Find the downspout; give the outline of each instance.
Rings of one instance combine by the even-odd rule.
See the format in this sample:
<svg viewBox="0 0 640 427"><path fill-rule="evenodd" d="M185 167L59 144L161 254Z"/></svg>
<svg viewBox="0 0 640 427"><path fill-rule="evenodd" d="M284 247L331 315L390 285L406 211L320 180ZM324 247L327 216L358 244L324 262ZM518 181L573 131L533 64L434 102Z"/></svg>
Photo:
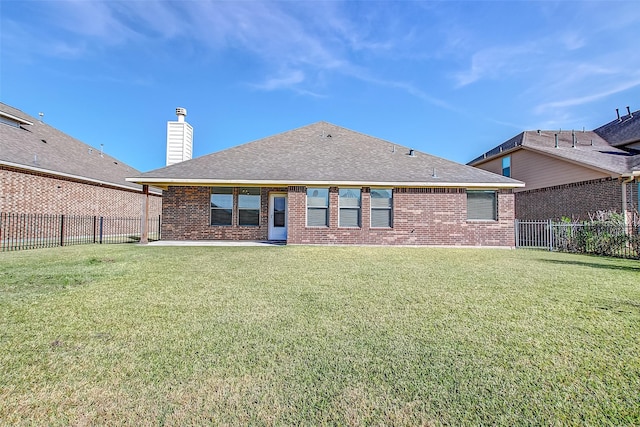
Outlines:
<svg viewBox="0 0 640 427"><path fill-rule="evenodd" d="M141 233L140 244L148 244L148 230L149 208L149 185L143 185L143 211L141 229Z"/></svg>
<svg viewBox="0 0 640 427"><path fill-rule="evenodd" d="M628 220L627 197L627 184L634 181L636 177L636 173L633 173L625 179L622 176L622 186L621 191L622 189L622 210L624 221L625 226L628 226Z"/></svg>

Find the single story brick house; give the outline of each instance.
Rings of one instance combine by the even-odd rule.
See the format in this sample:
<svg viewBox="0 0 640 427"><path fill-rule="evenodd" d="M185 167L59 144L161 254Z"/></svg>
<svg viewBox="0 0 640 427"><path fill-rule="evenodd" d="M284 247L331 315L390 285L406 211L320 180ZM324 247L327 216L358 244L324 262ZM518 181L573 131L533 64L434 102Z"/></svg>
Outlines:
<svg viewBox="0 0 640 427"><path fill-rule="evenodd" d="M148 191L148 196L141 185L127 181L126 177L141 173L135 169L99 149L92 147L37 119L12 106L0 102L0 213L95 216L120 217L139 217L145 201L149 202L149 214L157 217L161 214L162 196L160 189Z"/></svg>
<svg viewBox="0 0 640 427"><path fill-rule="evenodd" d="M132 182L164 189L162 235L164 240L273 240L296 244L432 245L514 247L514 189L525 185L513 179L443 159L325 122L318 122L310 125L128 178Z"/></svg>
<svg viewBox="0 0 640 427"><path fill-rule="evenodd" d="M630 224L636 220L640 198L640 111L632 112L627 108L628 114L621 116L619 112L616 119L592 131L548 130L524 131L468 163L472 166L525 182L526 186L514 189L516 218L522 220L557 220L564 217L580 220L587 220L598 211L612 211L624 215Z"/></svg>

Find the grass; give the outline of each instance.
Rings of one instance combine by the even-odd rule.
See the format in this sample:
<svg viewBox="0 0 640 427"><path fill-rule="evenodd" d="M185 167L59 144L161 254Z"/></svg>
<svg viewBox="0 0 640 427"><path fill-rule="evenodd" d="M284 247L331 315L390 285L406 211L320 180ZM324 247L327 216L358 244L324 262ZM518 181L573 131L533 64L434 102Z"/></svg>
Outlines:
<svg viewBox="0 0 640 427"><path fill-rule="evenodd" d="M640 425L640 264L635 261L533 251L404 248L325 247L148 247L114 245L69 247L0 254L0 419L5 424L40 425L300 425L428 425L529 424Z"/></svg>

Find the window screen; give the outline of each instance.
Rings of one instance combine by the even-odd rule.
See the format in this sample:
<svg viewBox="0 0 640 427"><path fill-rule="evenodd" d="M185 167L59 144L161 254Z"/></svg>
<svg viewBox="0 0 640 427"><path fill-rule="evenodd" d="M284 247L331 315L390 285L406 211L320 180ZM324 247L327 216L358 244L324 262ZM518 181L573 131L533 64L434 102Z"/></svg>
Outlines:
<svg viewBox="0 0 640 427"><path fill-rule="evenodd" d="M356 189L349 188L345 189L339 189L339 227L360 227L361 201L361 189Z"/></svg>
<svg viewBox="0 0 640 427"><path fill-rule="evenodd" d="M329 192L328 188L307 188L307 226L313 227L314 226L328 226L328 216L329 196Z"/></svg>
<svg viewBox="0 0 640 427"><path fill-rule="evenodd" d="M370 193L371 207L371 228L388 228L392 227L392 193L393 195L392 189L372 189Z"/></svg>
<svg viewBox="0 0 640 427"><path fill-rule="evenodd" d="M241 226L259 226L259 221L261 200L260 197L260 188L240 188L238 195L238 224Z"/></svg>
<svg viewBox="0 0 640 427"><path fill-rule="evenodd" d="M471 220L497 220L497 195L495 191L467 191L467 218Z"/></svg>
<svg viewBox="0 0 640 427"><path fill-rule="evenodd" d="M211 225L215 225L228 226L232 225L233 197L233 189L226 187L213 187L211 193Z"/></svg>

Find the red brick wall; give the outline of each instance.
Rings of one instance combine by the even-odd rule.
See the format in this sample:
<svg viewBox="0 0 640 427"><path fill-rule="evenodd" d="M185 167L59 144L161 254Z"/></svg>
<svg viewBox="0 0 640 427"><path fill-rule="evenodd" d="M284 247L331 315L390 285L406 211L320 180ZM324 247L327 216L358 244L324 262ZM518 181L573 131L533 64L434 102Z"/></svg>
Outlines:
<svg viewBox="0 0 640 427"><path fill-rule="evenodd" d="M466 194L464 189L402 189L394 191L393 202L393 229L370 229L370 197L368 188L362 188L362 226L358 228L338 228L338 188L330 188L329 227L306 227L306 188L302 186L291 186L287 189L277 188L263 188L260 227L238 227L236 218L232 227L209 226L209 202L210 187L171 187L164 194L162 239L179 240L221 239L226 240L267 240L268 192L273 191L288 191L288 244L362 244L385 245L440 245L463 246L514 246L514 199L511 191L498 192L498 221L467 221Z"/></svg>
<svg viewBox="0 0 640 427"><path fill-rule="evenodd" d="M186 187L170 187L164 194L163 209L162 236L163 240L266 240L268 236L268 193L273 192L286 192L286 188L261 188L260 226L238 226L238 218L234 214L232 226L210 226L210 187L188 186ZM234 213L236 210L237 197L234 198ZM237 196L237 187L235 192Z"/></svg>
<svg viewBox="0 0 640 427"><path fill-rule="evenodd" d="M622 209L622 185L617 179L605 178L526 191L516 192L516 218L523 220L542 220L551 219L556 220L562 218L563 216L578 220L588 220L590 215L600 210L605 211L613 211L621 213ZM632 211L634 206L637 202L637 184L631 182L627 187L628 211Z"/></svg>
<svg viewBox="0 0 640 427"><path fill-rule="evenodd" d="M366 187L362 193L362 219L361 228L338 228L338 188L330 188L329 228L306 227L306 190L300 186L294 191L289 191L289 218L288 243L297 244L352 244L387 245L436 245L459 246L514 246L514 219L513 196L512 192L500 192L498 198L499 213L498 221L467 221L466 196L464 189L395 189L393 197L393 228L381 229L370 228L370 193Z"/></svg>
<svg viewBox="0 0 640 427"><path fill-rule="evenodd" d="M50 175L27 172L12 168L0 166L0 212L21 213L58 214L119 217L142 217L144 196L139 192L120 189L104 185L90 184L69 179L63 179ZM157 216L161 214L162 198L158 195L150 195L150 216Z"/></svg>

